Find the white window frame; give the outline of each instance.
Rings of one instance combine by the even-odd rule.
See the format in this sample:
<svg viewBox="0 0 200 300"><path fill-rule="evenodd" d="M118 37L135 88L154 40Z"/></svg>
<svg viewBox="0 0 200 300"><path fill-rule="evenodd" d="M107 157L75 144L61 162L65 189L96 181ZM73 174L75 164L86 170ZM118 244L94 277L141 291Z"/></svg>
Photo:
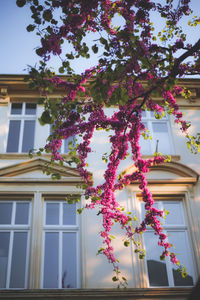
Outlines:
<svg viewBox="0 0 200 300"><path fill-rule="evenodd" d="M185 207L183 199L174 199L173 201L173 198L169 197L169 200L165 199L156 199L156 196L155 199L156 203L158 203L158 207L159 211L164 209L163 203L165 202L172 203L177 203L181 204L182 208L183 217L184 223L182 224L165 224L165 219L161 218L162 225L163 229L163 233L167 235L168 237L168 232L184 232L187 241L188 249L192 266L191 269L192 269L192 273L188 275L192 276L194 284L195 284L196 277L195 270L194 259L191 244L191 240L189 231L188 226L187 218L185 210ZM166 257L165 261L166 265L166 269L169 286L163 286L165 288L176 287L174 288L181 287L192 287L190 286L176 286L174 283L173 275L173 271L172 270L174 265L170 262L170 257ZM145 266L147 278L148 287L155 288L161 288L162 286L151 286L149 280L147 262L146 258L145 261ZM145 231L154 233L154 230L150 228L152 227L147 226L147 230ZM145 242L145 238L143 235L143 241L144 249L146 250ZM162 252L163 248L157 245L154 246L160 248L160 253ZM141 206L141 213L142 211L142 205L144 208L144 204L142 201ZM169 250L176 253L176 249L171 249ZM169 237L169 241L167 237L166 242L170 242L170 235ZM183 263L184 265L184 262L180 262Z"/></svg>
<svg viewBox="0 0 200 300"><path fill-rule="evenodd" d="M34 149L35 141L36 122L37 118L37 103L36 106L36 110L35 114L25 114L26 104L27 103L32 103L30 102L20 102L18 103L22 103L22 113L20 114L11 114L12 104L17 102L11 102L9 105L9 119L8 130L6 146L6 153L22 153L23 137L24 129L24 125L25 121L35 121L34 135L33 138L33 147ZM10 127L10 122L13 121L20 121L20 125L19 140L18 151L16 152L8 152L7 150L9 133Z"/></svg>
<svg viewBox="0 0 200 300"><path fill-rule="evenodd" d="M169 137L168 142L170 145L170 149L171 149L170 153L166 153L166 154L173 155L174 153L174 148L172 140L171 128L168 116L168 115L166 112L164 117L160 119L157 119L153 116L150 114L154 111L145 111L146 115L147 116L142 116L142 123L147 123L147 128L152 138L152 140L149 140L148 138L147 142L149 143L151 153L146 153L142 155L152 155L155 153L157 144L157 141L153 142L154 137L154 133L152 124L158 122L166 123L167 124L167 128L168 136ZM159 142L158 144L158 152L162 152L160 151L159 150ZM142 139L143 139L142 135L141 138Z"/></svg>
<svg viewBox="0 0 200 300"><path fill-rule="evenodd" d="M28 276L29 262L30 244L30 240L31 220L31 213L32 205L31 200L11 200L13 199L7 200L1 199L0 202L3 203L12 203L13 205L12 207L11 224L0 224L0 232L6 232L10 233L9 243L8 256L7 272L6 279L6 287L1 289L10 289L8 290L17 289L23 289L28 287ZM12 264L13 244L14 234L16 232L26 232L27 234L27 242L26 259L25 266L26 264L25 271L25 282L24 287L20 288L11 288L9 287L10 283L11 268ZM18 203L29 203L29 215L28 224L14 224L15 220L16 212L16 204Z"/></svg>
<svg viewBox="0 0 200 300"><path fill-rule="evenodd" d="M62 259L63 255L62 250L62 234L66 232L75 233L76 233L76 263L77 261L76 268L76 279L77 285L74 289L80 288L80 221L77 213L75 210L76 218L76 224L74 225L62 225L62 219L63 207L62 203L66 203L66 201L58 198L58 200L50 200L47 198L44 202L43 221L43 225L42 246L42 257L41 272L41 276L40 287L43 289L50 289L43 286L44 276L44 266L45 244L45 233L50 232L54 232L59 234L59 243L58 250L59 248L58 261L58 287L54 289L68 289L62 287ZM59 202L59 225L47 225L45 224L46 216L46 209L47 203L52 203L58 204ZM53 199L57 199L56 195ZM77 203L76 205L76 210L77 208ZM49 288L52 289L54 288Z"/></svg>

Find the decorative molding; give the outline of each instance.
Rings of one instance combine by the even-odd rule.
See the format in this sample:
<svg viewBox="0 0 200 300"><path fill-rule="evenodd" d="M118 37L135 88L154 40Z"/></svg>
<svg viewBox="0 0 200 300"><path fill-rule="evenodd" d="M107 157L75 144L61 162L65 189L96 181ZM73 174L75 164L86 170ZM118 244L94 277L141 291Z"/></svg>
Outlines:
<svg viewBox="0 0 200 300"><path fill-rule="evenodd" d="M150 173L151 175L151 171L161 171L171 173L180 176L179 178L174 178L154 179L148 178L148 183L151 184L196 184L199 178L199 174L195 171L187 166L177 162L172 161L168 163L164 163L160 165L151 166L149 169L150 169ZM122 177L127 174L130 174L137 170L135 166L133 165L132 165L125 170L125 174L124 174L120 176ZM131 183L134 184L134 183L138 184L137 180L136 182Z"/></svg>
<svg viewBox="0 0 200 300"><path fill-rule="evenodd" d="M79 181L80 181L80 177L79 173L76 169L67 167L68 166L60 166L57 164L51 166L50 165L50 161L43 158L38 158L34 159L22 162L4 167L0 169L0 180L4 179L1 177L13 177L22 174L38 170L42 171L46 169L49 165L51 167L52 173L57 173L61 174L61 176L74 178ZM35 179L31 179L25 178L27 180L33 180ZM19 178L15 178L14 180L19 180ZM44 180L41 178L37 180Z"/></svg>
<svg viewBox="0 0 200 300"><path fill-rule="evenodd" d="M13 101L25 100L30 101L35 101L41 97L39 90L31 90L28 85L28 83L23 80L28 76L26 75L0 75L0 87L7 87L7 94L9 98ZM177 97L177 102L181 108L187 108L200 109L200 79L196 78L189 79L179 79L177 84L183 87L185 87L191 91L191 99L186 99L182 97ZM50 97L56 98L61 96L65 93L65 89L61 88L55 88L54 93ZM162 100L161 96L155 97L155 99L158 102ZM70 77L59 75L60 79L66 79ZM91 84L89 79L86 84L87 85ZM145 81L140 82L145 85ZM5 91L2 92L5 94Z"/></svg>

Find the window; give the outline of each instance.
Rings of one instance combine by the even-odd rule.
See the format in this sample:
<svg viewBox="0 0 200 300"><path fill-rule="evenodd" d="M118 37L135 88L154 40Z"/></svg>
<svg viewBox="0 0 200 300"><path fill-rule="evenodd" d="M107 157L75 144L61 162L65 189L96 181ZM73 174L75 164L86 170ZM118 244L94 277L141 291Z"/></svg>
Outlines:
<svg viewBox="0 0 200 300"><path fill-rule="evenodd" d="M166 114L162 119L156 119L153 111L143 111L142 116L142 122L150 133L152 140L146 139L148 140L144 140L141 136L140 144L142 153L144 155L154 154L156 152L160 152L163 154L173 154L173 150L172 139L170 135L170 132L169 121Z"/></svg>
<svg viewBox="0 0 200 300"><path fill-rule="evenodd" d="M79 228L76 211L76 203L70 204L63 201L45 201L44 215L43 250L42 280L41 284L42 288L77 288L79 284L78 283L78 236Z"/></svg>
<svg viewBox="0 0 200 300"><path fill-rule="evenodd" d="M69 152L73 147L75 147L76 142L75 141L75 136L72 136L67 139L63 140L62 139L62 144L59 150L60 153L65 154ZM52 134L52 125L50 125L50 134Z"/></svg>
<svg viewBox="0 0 200 300"><path fill-rule="evenodd" d="M34 103L27 103L23 102L25 103L11 103L10 112L9 132L8 133L7 147L6 152L23 152L25 153L34 148L35 122L36 124L36 111L37 105Z"/></svg>
<svg viewBox="0 0 200 300"><path fill-rule="evenodd" d="M26 288L27 286L28 260L30 227L30 202L26 201L1 201L0 204L0 288Z"/></svg>
<svg viewBox="0 0 200 300"><path fill-rule="evenodd" d="M167 200L165 201L156 201L155 205L157 208L162 210L165 209L169 211L169 215L165 219L161 218L161 222L163 223L164 232L168 237L168 242L173 244L175 248L174 250L170 250L178 254L177 257L185 266L189 275L184 278L181 277L180 273L176 271L175 266L170 261L168 256L165 261L160 261L160 256L162 249L160 246L154 246L158 243L158 238L151 229L150 226L144 234L144 242L145 248L147 252L146 259L146 265L148 273L149 286L193 286L195 281L194 268L192 256L188 231L186 220L184 212L183 201L173 201ZM144 216L144 210L143 213Z"/></svg>

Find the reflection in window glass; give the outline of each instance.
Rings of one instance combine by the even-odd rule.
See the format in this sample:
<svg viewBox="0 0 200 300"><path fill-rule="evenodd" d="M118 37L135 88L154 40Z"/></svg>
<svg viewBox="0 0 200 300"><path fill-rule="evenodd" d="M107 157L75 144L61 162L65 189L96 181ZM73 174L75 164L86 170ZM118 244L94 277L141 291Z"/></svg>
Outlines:
<svg viewBox="0 0 200 300"><path fill-rule="evenodd" d="M36 104L34 103L26 103L25 112L26 115L35 115L36 113Z"/></svg>
<svg viewBox="0 0 200 300"><path fill-rule="evenodd" d="M22 114L22 103L12 103L11 108L11 113L12 115L16 114L17 115Z"/></svg>
<svg viewBox="0 0 200 300"><path fill-rule="evenodd" d="M74 202L73 204L63 203L63 225L75 225L76 223L76 205Z"/></svg>
<svg viewBox="0 0 200 300"><path fill-rule="evenodd" d="M59 225L59 203L46 203L46 225Z"/></svg>
<svg viewBox="0 0 200 300"><path fill-rule="evenodd" d="M10 203L2 203L1 201L0 206L0 224L11 224L12 210L12 205L14 204Z"/></svg>
<svg viewBox="0 0 200 300"><path fill-rule="evenodd" d="M190 250L189 248L189 244L187 236L187 231L183 230L184 231L168 231L169 238L169 242L172 243L175 248L174 251L177 255L177 258L181 261L179 262L184 262L184 266L186 267L188 274L189 275L184 278L180 277L177 271L173 270L173 273L175 286L184 286L193 285L194 281L192 276L193 272L193 263Z"/></svg>
<svg viewBox="0 0 200 300"><path fill-rule="evenodd" d="M35 125L35 121L33 120L27 121L27 119L24 123L24 128L23 139L22 148L22 152L29 152L29 150L33 149L34 145L34 139Z"/></svg>
<svg viewBox="0 0 200 300"><path fill-rule="evenodd" d="M27 243L27 232L15 232L14 234L13 247L12 255L11 272L10 284L10 288L24 288L25 286L25 279L26 263Z"/></svg>
<svg viewBox="0 0 200 300"><path fill-rule="evenodd" d="M164 201L164 209L166 209L169 213L166 218L165 221L166 224L169 225L183 225L185 224L184 217L183 207L181 201L172 203L166 201L165 203Z"/></svg>
<svg viewBox="0 0 200 300"><path fill-rule="evenodd" d="M77 286L76 279L76 233L65 233L67 232L63 233L63 247L62 251L63 255L62 260L62 288L74 288Z"/></svg>
<svg viewBox="0 0 200 300"><path fill-rule="evenodd" d="M142 135L140 138L140 143L141 151L143 155L149 155L147 154L151 153L151 140L149 139L147 139L145 140ZM148 127L148 126L147 122L142 122L146 128L148 130L149 130Z"/></svg>
<svg viewBox="0 0 200 300"><path fill-rule="evenodd" d="M22 203L18 202L20 203L16 203L16 209L15 224L28 224L29 218L29 203Z"/></svg>
<svg viewBox="0 0 200 300"><path fill-rule="evenodd" d="M45 234L45 244L44 263L44 279L43 284L44 288L58 288L58 267L59 239L59 233L48 232L46 233Z"/></svg>
<svg viewBox="0 0 200 300"><path fill-rule="evenodd" d="M12 120L10 121L9 130L7 146L7 152L18 152L19 142L20 129L21 121L19 120Z"/></svg>
<svg viewBox="0 0 200 300"><path fill-rule="evenodd" d="M146 232L144 235L145 243L147 254L147 265L149 280L150 286L169 286L168 278L167 274L166 263L162 261L161 263L160 258L160 252L161 252L159 247L155 247L156 244L157 246L157 236L155 236L153 232Z"/></svg>
<svg viewBox="0 0 200 300"><path fill-rule="evenodd" d="M10 233L8 232L0 232L0 288L6 288L6 281L7 273L8 255L9 249Z"/></svg>

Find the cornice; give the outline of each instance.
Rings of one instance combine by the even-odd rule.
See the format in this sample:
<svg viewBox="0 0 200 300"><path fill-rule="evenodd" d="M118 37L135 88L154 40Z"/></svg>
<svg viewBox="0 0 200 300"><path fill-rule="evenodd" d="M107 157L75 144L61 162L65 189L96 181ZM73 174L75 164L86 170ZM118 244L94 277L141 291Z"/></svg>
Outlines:
<svg viewBox="0 0 200 300"><path fill-rule="evenodd" d="M23 80L29 75L22 75L18 74L14 75L4 74L0 74L0 104L4 105L10 101L8 100L14 101L18 101L28 99L28 101L37 101L37 99L41 97L39 90L31 90L28 85L29 84ZM188 88L191 92L191 97L188 101L182 97L177 97L177 102L181 108L186 108L191 107L195 109L200 109L200 79L196 78L191 78L189 79L180 79L177 84L183 87ZM61 97L65 91L63 88L58 88L60 89L55 88L53 93L49 97L56 98ZM70 79L70 76L58 76L62 79ZM162 98L158 96L154 99L159 102ZM91 84L89 80L87 84ZM144 84L146 82L141 82Z"/></svg>

